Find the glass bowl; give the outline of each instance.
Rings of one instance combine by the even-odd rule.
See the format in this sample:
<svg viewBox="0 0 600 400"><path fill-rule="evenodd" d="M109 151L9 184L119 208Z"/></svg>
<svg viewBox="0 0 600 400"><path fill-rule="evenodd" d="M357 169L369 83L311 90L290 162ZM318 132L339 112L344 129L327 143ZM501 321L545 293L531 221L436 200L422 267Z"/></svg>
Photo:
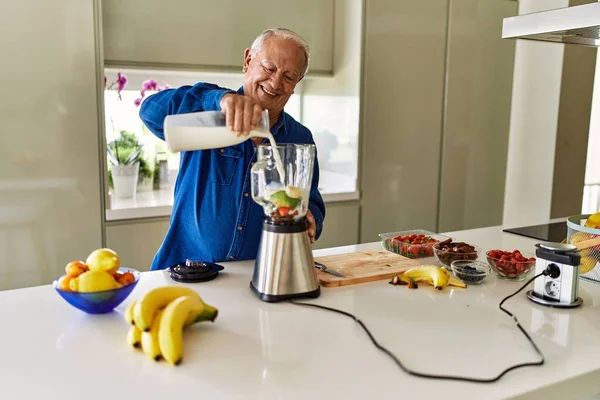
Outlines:
<svg viewBox="0 0 600 400"><path fill-rule="evenodd" d="M491 268L485 262L474 260L456 260L451 263L451 269L455 276L467 284L481 284L491 272Z"/></svg>
<svg viewBox="0 0 600 400"><path fill-rule="evenodd" d="M441 245L445 246L448 244L440 243L435 243L432 248L433 248L433 253L438 262L446 267L450 268L453 261L464 260L469 260L473 261L478 259L478 248L474 246L468 245L473 248L473 251L464 251L464 247L459 245L464 244L469 245L463 242L450 242L458 245L448 249L441 247Z"/></svg>
<svg viewBox="0 0 600 400"><path fill-rule="evenodd" d="M506 280L519 282L525 280L536 265L536 260L534 256L519 252L523 256L521 260L514 257L498 257L497 252L503 252L500 250L491 250L486 252L487 261L490 266L498 276L500 278ZM510 253L515 254L516 250Z"/></svg>
<svg viewBox="0 0 600 400"><path fill-rule="evenodd" d="M121 267L118 271L123 273L130 272L133 274L135 279L133 283L116 289L96 292L75 292L65 291L58 288L58 278L52 283L55 289L63 299L65 299L69 304L78 309L90 314L99 314L108 313L121 304L130 294L137 284L141 276L139 271L129 268Z"/></svg>

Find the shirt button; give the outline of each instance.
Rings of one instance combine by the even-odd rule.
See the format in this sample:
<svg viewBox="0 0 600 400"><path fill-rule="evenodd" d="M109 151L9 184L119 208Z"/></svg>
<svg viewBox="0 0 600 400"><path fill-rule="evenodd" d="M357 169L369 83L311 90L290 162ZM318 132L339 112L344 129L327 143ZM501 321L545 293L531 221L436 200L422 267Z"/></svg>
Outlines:
<svg viewBox="0 0 600 400"><path fill-rule="evenodd" d="M239 226L237 227L238 231L244 230L243 229L243 227L241 226Z"/></svg>
<svg viewBox="0 0 600 400"><path fill-rule="evenodd" d="M249 197L249 193L245 192L247 193L244 193L244 197Z"/></svg>
<svg viewBox="0 0 600 400"><path fill-rule="evenodd" d="M229 259L233 260L235 257L234 256L230 256Z"/></svg>

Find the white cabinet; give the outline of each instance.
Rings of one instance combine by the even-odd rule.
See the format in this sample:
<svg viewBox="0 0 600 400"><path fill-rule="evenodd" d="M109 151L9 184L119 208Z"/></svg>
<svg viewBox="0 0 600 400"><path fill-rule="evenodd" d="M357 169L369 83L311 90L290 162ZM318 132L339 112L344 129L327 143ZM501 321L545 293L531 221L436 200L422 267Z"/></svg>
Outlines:
<svg viewBox="0 0 600 400"><path fill-rule="evenodd" d="M75 0L21 0L4 3L0 17L3 33L0 38L2 88L6 95L0 99L0 226L0 290L5 289L51 283L54 278L64 273L66 262L84 258L94 249L102 246L102 214L100 185L99 128L97 94L101 84L96 55L94 6L95 2Z"/></svg>
<svg viewBox="0 0 600 400"><path fill-rule="evenodd" d="M299 32L311 46L311 71L329 73L333 70L333 46L334 0L261 0L251 1L229 0L214 1L206 0L103 0L104 57L107 65L164 67L169 68L204 68L241 70L244 51L265 28L283 27Z"/></svg>
<svg viewBox="0 0 600 400"><path fill-rule="evenodd" d="M502 39L501 32L503 18L516 15L518 3L510 0L463 0L451 2L448 35L446 75L446 89L439 201L438 231L442 232L496 225L502 222L508 139L515 45L515 41Z"/></svg>
<svg viewBox="0 0 600 400"><path fill-rule="evenodd" d="M438 180L440 160L440 145L443 115L447 2L438 0L366 0L363 105L361 190L362 200L360 232L362 243L378 240L378 233L407 229L421 228L434 230L436 226L438 197Z"/></svg>

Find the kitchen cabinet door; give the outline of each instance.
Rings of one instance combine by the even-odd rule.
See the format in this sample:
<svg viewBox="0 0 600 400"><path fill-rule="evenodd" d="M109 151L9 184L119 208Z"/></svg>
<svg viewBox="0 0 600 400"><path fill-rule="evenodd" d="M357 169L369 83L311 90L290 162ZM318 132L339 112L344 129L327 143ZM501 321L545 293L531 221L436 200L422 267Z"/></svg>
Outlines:
<svg viewBox="0 0 600 400"><path fill-rule="evenodd" d="M502 224L510 117L515 41L501 39L503 18L517 15L518 2L509 0L450 0L450 8L447 51L445 112L441 161L439 220L438 231L443 232Z"/></svg>
<svg viewBox="0 0 600 400"><path fill-rule="evenodd" d="M329 73L333 71L333 38L334 0L262 0L250 1L228 0L215 1L205 0L103 0L103 21L104 53L107 65L165 67L171 69L223 69L241 72L244 51L265 28L284 27L298 32L312 46L310 71Z"/></svg>
<svg viewBox="0 0 600 400"><path fill-rule="evenodd" d="M98 96L102 83L96 52L95 1L65 0L21 0L4 3L0 17L3 33L0 38L2 88L4 95L0 100L0 227L0 290L51 283L54 278L63 274L65 265L72 260L85 259L90 252L102 245L102 221L99 137Z"/></svg>
<svg viewBox="0 0 600 400"><path fill-rule="evenodd" d="M436 228L438 196L438 184L444 86L447 2L438 0L366 0L364 56L363 118L361 136L361 242L379 241L378 233L420 228L431 230Z"/></svg>

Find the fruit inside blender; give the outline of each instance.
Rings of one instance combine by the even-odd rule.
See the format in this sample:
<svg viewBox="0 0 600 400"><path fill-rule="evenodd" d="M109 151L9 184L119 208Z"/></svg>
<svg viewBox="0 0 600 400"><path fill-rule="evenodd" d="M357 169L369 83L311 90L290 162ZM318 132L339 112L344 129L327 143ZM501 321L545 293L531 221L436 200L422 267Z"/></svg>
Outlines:
<svg viewBox="0 0 600 400"><path fill-rule="evenodd" d="M302 210L302 206L303 192L301 188L291 185L284 186L281 184L276 182L272 182L267 186L266 190L269 201L272 205L269 210L271 218L277 221L291 220L305 215L307 212Z"/></svg>
<svg viewBox="0 0 600 400"><path fill-rule="evenodd" d="M252 168L252 199L262 207L266 216L275 222L294 223L305 217L307 213L311 187L315 153L314 145L294 144L284 144L276 147L263 145L258 146L257 153L257 161ZM278 158L283 165L278 165Z"/></svg>

